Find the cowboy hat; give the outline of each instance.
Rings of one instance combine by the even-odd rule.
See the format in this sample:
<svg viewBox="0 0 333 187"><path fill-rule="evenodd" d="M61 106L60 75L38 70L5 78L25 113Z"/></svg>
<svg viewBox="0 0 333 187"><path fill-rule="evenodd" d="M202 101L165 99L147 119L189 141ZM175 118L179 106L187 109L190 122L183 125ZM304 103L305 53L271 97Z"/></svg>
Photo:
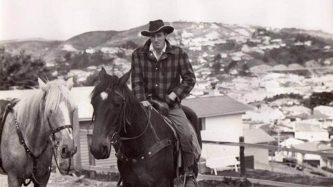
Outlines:
<svg viewBox="0 0 333 187"><path fill-rule="evenodd" d="M161 20L153 20L155 21L150 21L149 23L149 27L148 31L146 30L142 31L141 34L142 35L148 37L149 37L158 32L162 31L166 33L167 34L169 34L173 32L174 30L175 29L171 26L165 25L163 21Z"/></svg>

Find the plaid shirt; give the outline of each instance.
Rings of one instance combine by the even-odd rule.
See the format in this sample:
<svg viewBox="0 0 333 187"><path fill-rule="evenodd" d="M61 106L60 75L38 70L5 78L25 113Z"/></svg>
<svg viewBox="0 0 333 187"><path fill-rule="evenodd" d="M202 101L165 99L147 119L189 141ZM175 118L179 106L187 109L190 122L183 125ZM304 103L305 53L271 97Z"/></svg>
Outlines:
<svg viewBox="0 0 333 187"><path fill-rule="evenodd" d="M166 52L162 54L162 55L158 61L154 55L149 49L151 43L149 39L142 48L141 47L135 50L132 55L132 69L131 74L132 90L137 98L141 101L146 100L148 96L152 96L152 98L158 99L165 102L165 97L172 92L176 94L179 100L181 100L187 96L193 88L196 81L194 73L191 65L188 59L188 55L180 48L175 46L170 45L170 43L166 40Z"/></svg>

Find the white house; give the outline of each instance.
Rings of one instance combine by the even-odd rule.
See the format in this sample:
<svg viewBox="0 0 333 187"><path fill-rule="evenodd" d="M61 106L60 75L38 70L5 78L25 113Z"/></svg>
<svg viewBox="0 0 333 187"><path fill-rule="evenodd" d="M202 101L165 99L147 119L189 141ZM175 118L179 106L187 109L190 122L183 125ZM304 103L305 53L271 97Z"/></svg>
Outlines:
<svg viewBox="0 0 333 187"><path fill-rule="evenodd" d="M244 135L243 130L245 125L242 121L242 115L247 111L253 109L248 106L237 101L227 96L217 96L213 97L206 97L190 99L183 100L183 104L192 108L197 114L200 119L202 127L201 135L203 140L219 141L230 142L239 142L239 137ZM236 146L207 144L203 143L202 158L207 160L208 163L211 160L217 161L212 165L223 167L218 165L227 160L231 163L222 163L226 165L230 164L234 164L231 160L235 161L235 160L239 155L239 147Z"/></svg>
<svg viewBox="0 0 333 187"><path fill-rule="evenodd" d="M321 156L320 154L302 153L295 153L294 155L297 160L298 163L301 164L305 162L306 162L317 165L320 167L327 167L332 168L332 158L328 158L325 156ZM299 144L292 146L293 148L308 151L313 151L318 153L322 152L325 153L331 153L333 152L333 148L328 144L318 141L314 141L312 142L307 142Z"/></svg>
<svg viewBox="0 0 333 187"><path fill-rule="evenodd" d="M275 155L273 159L276 161L282 162L284 158L292 158L296 157L295 153L294 152L286 151L281 151L279 150L275 152ZM289 138L283 141L279 144L279 146L288 148L292 148L296 145L298 144L302 144L305 142L302 140L296 139L292 137Z"/></svg>
<svg viewBox="0 0 333 187"><path fill-rule="evenodd" d="M328 141L329 139L328 135L328 131L321 128L320 129L320 125L315 125L308 123L298 122L300 123L295 123L295 125L294 129L295 135L294 137L297 139L306 140L310 142L317 141Z"/></svg>

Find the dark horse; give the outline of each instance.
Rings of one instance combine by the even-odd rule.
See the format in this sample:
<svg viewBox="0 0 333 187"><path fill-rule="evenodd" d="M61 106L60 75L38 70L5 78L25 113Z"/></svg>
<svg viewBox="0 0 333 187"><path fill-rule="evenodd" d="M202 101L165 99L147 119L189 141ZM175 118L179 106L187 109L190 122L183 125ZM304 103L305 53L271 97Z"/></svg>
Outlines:
<svg viewBox="0 0 333 187"><path fill-rule="evenodd" d="M127 187L136 187L140 186L151 187L156 187L173 186L173 182L176 175L176 158L174 149L175 147L175 136L173 131L165 121L162 115L152 108L144 108L135 97L127 86L126 83L130 75L129 72L120 78L114 76L108 75L103 68L99 74L99 84L93 89L91 103L94 109L94 113L93 117L94 123L92 142L90 146L90 151L96 159L104 159L110 157L111 148L111 144L114 146L118 160L118 168L123 180L123 185Z"/></svg>

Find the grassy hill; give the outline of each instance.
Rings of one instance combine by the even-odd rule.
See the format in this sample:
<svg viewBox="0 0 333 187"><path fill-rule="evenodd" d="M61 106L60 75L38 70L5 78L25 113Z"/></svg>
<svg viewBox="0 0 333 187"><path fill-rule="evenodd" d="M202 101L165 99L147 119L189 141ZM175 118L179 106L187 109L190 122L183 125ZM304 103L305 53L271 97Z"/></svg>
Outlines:
<svg viewBox="0 0 333 187"><path fill-rule="evenodd" d="M119 33L118 31L90 31L92 32L87 32L73 37L62 43L63 44L69 44L73 46L75 48L79 50L83 50L89 48L93 48L98 46L105 42L105 41L112 40L113 37Z"/></svg>

